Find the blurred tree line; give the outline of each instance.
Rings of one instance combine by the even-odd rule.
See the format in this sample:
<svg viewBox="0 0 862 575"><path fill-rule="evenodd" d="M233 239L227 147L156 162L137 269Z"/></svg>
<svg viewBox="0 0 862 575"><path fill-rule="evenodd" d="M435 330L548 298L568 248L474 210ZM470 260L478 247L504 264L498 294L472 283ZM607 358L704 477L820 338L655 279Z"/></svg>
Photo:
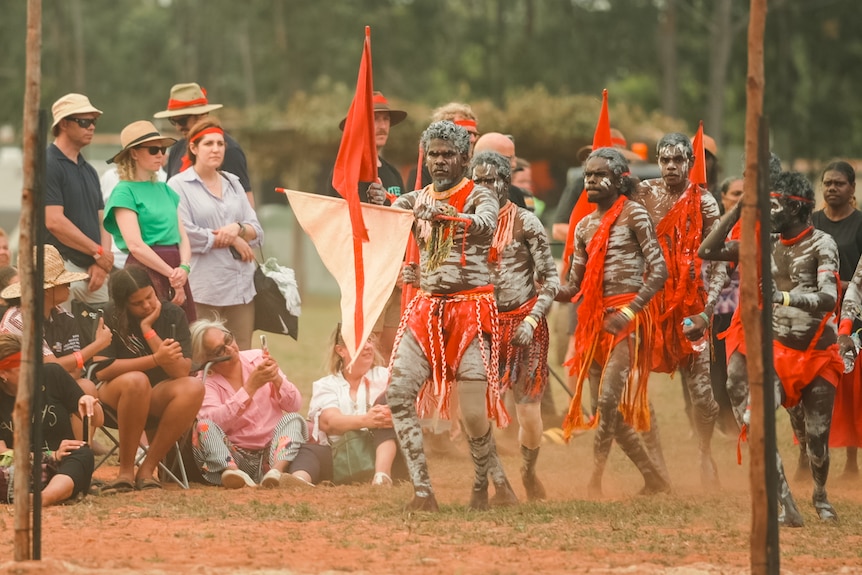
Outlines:
<svg viewBox="0 0 862 575"><path fill-rule="evenodd" d="M365 25L371 25L375 86L411 114L407 122L393 129L386 156L402 164L415 163L417 139L434 107L453 100L470 102L480 116L480 130L514 134L520 156L547 159L559 170L574 162L574 151L591 140L603 87L610 89L611 121L633 141L652 143L668 129L693 133L699 119L722 146L741 148L744 128L748 1L740 0L197 0L67 0L43 2L42 101L47 108L62 93L83 91L104 113L98 131L117 132L126 124L165 108L171 84L195 80L208 89L211 101L226 105L218 114L249 152L257 190L274 183L307 189L317 182L334 156L340 134L336 126L350 103ZM862 145L862 77L855 74L862 59L862 37L857 33L858 0L770 0L766 42L766 112L770 119L774 149L786 160L860 156ZM20 127L23 101L26 3L20 0L0 0L0 123ZM724 157L725 172L739 172L739 158Z"/></svg>

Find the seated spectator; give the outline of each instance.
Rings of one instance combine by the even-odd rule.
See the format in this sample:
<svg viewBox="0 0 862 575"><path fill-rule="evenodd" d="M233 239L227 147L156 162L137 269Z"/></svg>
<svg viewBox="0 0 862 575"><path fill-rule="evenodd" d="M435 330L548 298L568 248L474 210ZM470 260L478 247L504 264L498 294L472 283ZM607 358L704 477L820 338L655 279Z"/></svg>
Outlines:
<svg viewBox="0 0 862 575"><path fill-rule="evenodd" d="M70 272L65 268L64 261L56 247L47 243L44 247L44 295L43 354L45 362L56 362L74 377L82 378L84 365L111 342L111 332L104 324L103 319L99 319L92 343L83 346L84 341L91 339L81 334L79 323L61 305L70 298L70 283L88 278L88 274L81 272ZM7 286L0 294L10 305L0 320L0 333L9 333L23 337L23 317L20 305L21 285L18 281ZM79 384L87 395L97 396L95 386L86 379L79 379Z"/></svg>
<svg viewBox="0 0 862 575"><path fill-rule="evenodd" d="M222 356L230 356L229 360L214 364L206 377L204 400L199 412L193 444L194 457L206 482L232 489L248 486L278 487L280 479L302 444L308 440L307 424L298 412L302 401L300 392L286 377L269 353L258 349L241 351L233 335L221 320L200 320L191 325L192 358L198 365Z"/></svg>
<svg viewBox="0 0 862 575"><path fill-rule="evenodd" d="M406 470L397 445L389 408L385 403L385 392L388 381L387 369L381 365L380 357L372 340L367 341L351 367L348 350L343 342L340 323L332 336L329 354L329 375L314 382L309 409L309 416L311 441L303 445L288 469L291 475L311 484L332 480L333 472L331 444L338 440L340 435L351 430L368 429L372 431L376 448L375 470L372 485L392 486L393 464L399 457L397 478L406 478Z"/></svg>
<svg viewBox="0 0 862 575"><path fill-rule="evenodd" d="M121 492L162 487L152 476L158 463L181 436L190 429L203 400L205 390L199 379L191 376L191 348L189 328L185 314L177 305L159 300L147 271L140 267L134 266L113 272L110 280L111 302L105 312L105 320L113 335L111 345L100 354L116 360L95 374L103 382L98 391L99 398L116 412L116 419L119 424L119 471L116 480L106 486L101 492ZM148 452L135 474L135 456L141 435L148 423L155 429L147 429L150 440ZM158 422L148 422L148 418L156 418Z"/></svg>
<svg viewBox="0 0 862 575"><path fill-rule="evenodd" d="M48 477L42 491L42 504L46 506L58 503L88 491L94 467L94 454L86 443L74 437L71 421L88 416L95 426L101 426L103 419L102 408L94 397L84 394L68 373L55 363L44 364L41 381L44 391L44 408L41 420L43 445L39 449L43 454L42 461L47 461ZM12 419L19 381L21 358L21 339L16 335L0 333L0 452L11 448L14 440ZM11 473L7 479L11 482Z"/></svg>

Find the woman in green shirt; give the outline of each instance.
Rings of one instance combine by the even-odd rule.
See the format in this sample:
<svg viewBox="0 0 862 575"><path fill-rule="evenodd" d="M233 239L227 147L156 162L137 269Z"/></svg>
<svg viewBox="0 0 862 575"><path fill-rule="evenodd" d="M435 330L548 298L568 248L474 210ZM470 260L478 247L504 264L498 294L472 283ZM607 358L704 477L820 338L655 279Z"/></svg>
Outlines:
<svg viewBox="0 0 862 575"><path fill-rule="evenodd" d="M109 161L117 163L120 181L111 193L105 208L104 228L112 234L119 249L130 254L125 266L140 266L147 270L159 298L182 306L190 323L196 319L195 308L188 280L190 269L191 249L182 220L178 214L179 196L164 183L157 181L156 174L164 161L166 149L175 143L175 139L162 136L150 121L137 121L125 127L121 133L122 150Z"/></svg>

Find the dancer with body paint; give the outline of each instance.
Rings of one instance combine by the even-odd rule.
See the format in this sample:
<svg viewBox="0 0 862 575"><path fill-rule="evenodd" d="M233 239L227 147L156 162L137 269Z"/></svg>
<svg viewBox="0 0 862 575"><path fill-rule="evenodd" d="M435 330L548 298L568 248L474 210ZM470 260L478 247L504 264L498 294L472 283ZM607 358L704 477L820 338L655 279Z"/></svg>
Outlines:
<svg viewBox="0 0 862 575"><path fill-rule="evenodd" d="M450 122L434 122L420 137L426 164L433 180L431 185L400 197L393 207L413 210L415 215L414 234L420 249L420 290L404 311L391 362L391 382L387 394L394 426L411 475L415 493L407 508L413 510L438 511L438 506L432 488L424 452L422 432L418 417L439 407L441 416L448 417L452 392L458 394L461 414L475 468L475 476L470 502L472 508L488 507L488 469L495 447L488 417L495 418L500 426L509 422L500 398L497 373L499 336L496 306L488 263L488 254L497 224L499 202L493 191L475 184L464 176L468 160L469 136L465 129ZM383 198L375 193L374 203L382 203Z"/></svg>
<svg viewBox="0 0 862 575"><path fill-rule="evenodd" d="M522 458L521 477L529 501L542 500L546 497L545 489L535 472L543 430L541 403L548 381L548 363L549 333L546 315L559 288L559 277L543 225L534 214L509 200L511 173L510 161L499 152L478 152L471 162L474 184L491 189L496 193L500 207L497 227L488 257L493 276L500 326L500 378L502 390L512 389L519 426L519 441ZM498 485L499 466L494 465L491 471L492 481ZM499 490L492 504L504 493Z"/></svg>
<svg viewBox="0 0 862 575"><path fill-rule="evenodd" d="M588 486L589 496L602 496L601 480L611 446L614 439L643 475L645 483L642 493L666 492L670 485L644 447L636 430L649 429L651 419L647 396L647 385L650 369L651 322L647 305L665 282L668 272L649 216L644 207L628 198L635 186L625 159L620 152L612 148L601 148L588 155L584 171L587 199L597 205L597 209L578 223L575 232L574 254L568 282L559 292L557 301L570 301L576 294L583 300L578 311L578 323L575 334L575 355L570 363L577 378L575 392L564 426L567 437L573 430L598 426L594 441L594 470ZM591 422L585 421L581 405L584 382L588 374L590 379L598 381L598 416Z"/></svg>
<svg viewBox="0 0 862 575"><path fill-rule="evenodd" d="M656 234L668 268L668 279L664 287L650 303L655 337L652 350L652 371L671 373L679 369L683 384L688 388L695 411L695 421L700 453L701 483L713 489L718 487L718 474L711 452L711 441L718 410L711 386L709 368L709 345L698 351L691 344L703 337L713 313L714 306L727 278L725 264L713 261L708 272L706 286L701 276L701 261L697 256L697 250L704 235L710 231L719 219L719 209L716 201L708 190L692 183L688 177L694 157L691 141L682 133L669 133L657 143L657 153L662 176L658 179L645 180L639 184L632 198L646 208L656 228ZM655 417L651 417L651 430L645 437L652 456L667 475L659 440Z"/></svg>

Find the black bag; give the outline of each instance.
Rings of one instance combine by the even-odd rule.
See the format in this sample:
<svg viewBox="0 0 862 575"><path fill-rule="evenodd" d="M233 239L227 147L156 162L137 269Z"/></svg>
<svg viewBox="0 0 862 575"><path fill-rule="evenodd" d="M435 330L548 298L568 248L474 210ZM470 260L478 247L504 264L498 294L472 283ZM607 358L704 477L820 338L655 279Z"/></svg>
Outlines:
<svg viewBox="0 0 862 575"><path fill-rule="evenodd" d="M298 337L298 318L290 313L286 307L286 301L274 279L265 275L259 264L256 264L254 276L254 285L257 293L254 299L255 314L254 329L259 330L292 336L296 341Z"/></svg>
<svg viewBox="0 0 862 575"><path fill-rule="evenodd" d="M337 485L343 485L355 483L367 483L372 479L375 469L376 448L373 436L369 429L346 431L337 441L331 445L333 464L333 482Z"/></svg>

